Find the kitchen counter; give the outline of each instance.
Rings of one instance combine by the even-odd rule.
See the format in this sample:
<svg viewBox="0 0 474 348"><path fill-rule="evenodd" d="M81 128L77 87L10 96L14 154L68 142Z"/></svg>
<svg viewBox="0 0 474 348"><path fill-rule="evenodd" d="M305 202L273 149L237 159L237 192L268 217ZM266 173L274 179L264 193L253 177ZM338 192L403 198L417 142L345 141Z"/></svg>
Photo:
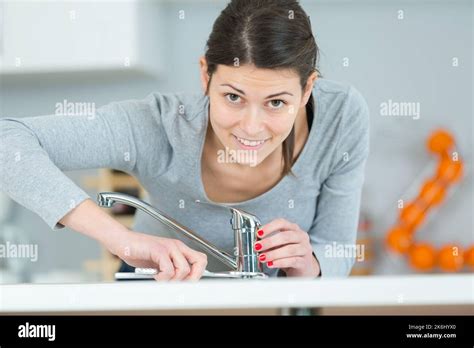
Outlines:
<svg viewBox="0 0 474 348"><path fill-rule="evenodd" d="M365 307L378 306L460 305L474 305L474 274L459 274L457 275L414 275L392 276L370 276L311 280L307 279L284 278L260 280L204 279L194 283L184 282L128 281L106 283L54 284L22 284L0 285L0 313L66 312L70 313L87 311L100 312L198 309L196 310L250 308L315 308L347 306Z"/></svg>

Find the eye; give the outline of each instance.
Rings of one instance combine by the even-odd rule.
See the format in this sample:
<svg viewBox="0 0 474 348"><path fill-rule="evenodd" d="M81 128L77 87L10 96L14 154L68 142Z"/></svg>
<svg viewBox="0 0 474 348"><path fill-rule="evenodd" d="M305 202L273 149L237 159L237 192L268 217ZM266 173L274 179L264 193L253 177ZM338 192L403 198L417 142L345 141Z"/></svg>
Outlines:
<svg viewBox="0 0 474 348"><path fill-rule="evenodd" d="M238 104L239 102L240 96L237 95L232 93L228 93L226 94L225 95L225 96L229 102L233 103L234 104Z"/></svg>
<svg viewBox="0 0 474 348"><path fill-rule="evenodd" d="M286 103L285 101L281 100L272 100L268 103L270 103L270 107L273 109L279 109L283 107Z"/></svg>

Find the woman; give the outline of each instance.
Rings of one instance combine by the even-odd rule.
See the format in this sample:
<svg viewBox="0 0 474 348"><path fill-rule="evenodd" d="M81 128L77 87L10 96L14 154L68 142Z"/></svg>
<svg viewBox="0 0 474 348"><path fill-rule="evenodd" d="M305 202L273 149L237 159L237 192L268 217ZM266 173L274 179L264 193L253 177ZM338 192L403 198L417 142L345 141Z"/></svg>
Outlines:
<svg viewBox="0 0 474 348"><path fill-rule="evenodd" d="M320 78L316 66L318 51L307 16L296 0L232 0L218 17L208 40L206 53L200 60L203 94L193 95L151 93L146 99L115 102L100 108L93 117L52 116L1 119L2 189L19 203L37 213L54 230L65 226L94 238L130 266L158 268L157 280L199 279L207 265L207 257L176 236L162 237L166 232L158 222L138 212L133 230L129 230L99 208L84 192L60 171L106 167L118 169L137 177L149 194L150 203L223 249L232 250L233 235L228 222L228 213L216 207L194 204L195 200L231 203L258 216L264 224L258 234L260 239L256 247L265 272L271 276L308 277L349 275L354 257L334 257L329 249L336 244L353 245L355 241L361 192L368 149L368 108L362 96L353 87Z"/></svg>

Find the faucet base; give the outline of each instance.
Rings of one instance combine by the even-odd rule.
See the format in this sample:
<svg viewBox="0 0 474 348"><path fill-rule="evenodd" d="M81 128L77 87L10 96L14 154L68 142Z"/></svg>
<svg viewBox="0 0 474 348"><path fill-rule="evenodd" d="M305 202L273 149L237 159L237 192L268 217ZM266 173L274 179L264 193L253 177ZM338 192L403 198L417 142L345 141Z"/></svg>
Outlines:
<svg viewBox="0 0 474 348"><path fill-rule="evenodd" d="M205 276L212 277L232 278L251 279L264 279L269 277L265 274L260 272L243 272L233 271L230 271L226 272L218 272L212 273L212 275L208 273L208 274L204 273L204 278Z"/></svg>
<svg viewBox="0 0 474 348"><path fill-rule="evenodd" d="M242 272L234 271L216 272L212 272L205 270L201 278L223 278L246 279L264 279L269 277L265 274L260 272ZM151 268L136 268L134 273L116 273L116 279L124 280L127 279L152 279L158 273L157 269Z"/></svg>

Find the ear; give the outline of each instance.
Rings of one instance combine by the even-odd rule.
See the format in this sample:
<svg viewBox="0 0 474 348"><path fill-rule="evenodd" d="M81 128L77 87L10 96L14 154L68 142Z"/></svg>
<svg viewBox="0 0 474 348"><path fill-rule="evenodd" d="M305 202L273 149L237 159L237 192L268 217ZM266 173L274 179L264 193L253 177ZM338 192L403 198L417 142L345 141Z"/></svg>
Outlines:
<svg viewBox="0 0 474 348"><path fill-rule="evenodd" d="M309 77L308 79L304 90L304 94L303 94L301 107L305 106L308 102L315 83L318 77L318 75L316 71L314 71Z"/></svg>
<svg viewBox="0 0 474 348"><path fill-rule="evenodd" d="M200 77L203 90L204 93L206 93L207 86L210 78L208 74L208 67L207 62L205 58L205 56L201 56L199 60L200 68Z"/></svg>

